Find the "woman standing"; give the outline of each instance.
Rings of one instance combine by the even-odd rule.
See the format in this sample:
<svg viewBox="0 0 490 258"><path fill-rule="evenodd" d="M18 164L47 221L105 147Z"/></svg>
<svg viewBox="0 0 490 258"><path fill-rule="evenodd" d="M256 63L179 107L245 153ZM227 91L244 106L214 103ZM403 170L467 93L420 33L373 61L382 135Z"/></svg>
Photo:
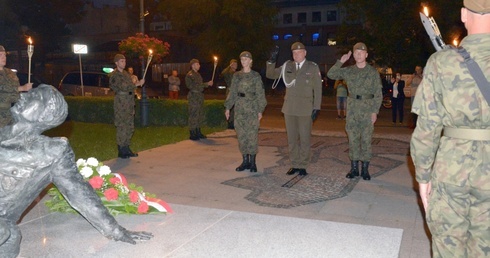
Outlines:
<svg viewBox="0 0 490 258"><path fill-rule="evenodd" d="M227 120L230 116L230 109L234 106L235 114L235 128L239 144L239 149L242 154L243 160L240 166L236 168L236 171L243 171L250 168L250 172L257 172L256 160L256 156L258 148L258 131L263 112L267 104L263 83L261 77L258 72L251 70L253 60L250 52L245 51L240 54L240 59L243 69L233 75L230 91L225 102L226 111L224 112Z"/></svg>

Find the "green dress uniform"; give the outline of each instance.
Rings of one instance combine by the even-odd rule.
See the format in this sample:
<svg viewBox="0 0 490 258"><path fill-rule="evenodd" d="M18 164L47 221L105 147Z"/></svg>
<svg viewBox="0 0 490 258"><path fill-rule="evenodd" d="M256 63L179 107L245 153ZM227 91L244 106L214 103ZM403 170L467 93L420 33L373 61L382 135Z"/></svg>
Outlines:
<svg viewBox="0 0 490 258"><path fill-rule="evenodd" d="M322 83L320 71L317 64L305 59L303 64L299 70L297 70L297 64L293 61L288 61L280 67L275 68L275 63L267 62L266 73L266 77L270 79L278 79L284 66L284 75L286 82L296 81L291 87L286 88L286 92L282 108L282 113L284 114L288 140L289 152L292 167L298 169L306 169L309 163L311 154L310 148L311 142L312 114L313 110L320 110L322 97Z"/></svg>
<svg viewBox="0 0 490 258"><path fill-rule="evenodd" d="M230 88L230 91L225 102L226 109L229 110L233 107L235 107L235 128L239 144L240 152L244 155L256 155L258 148L258 138L259 124L258 113L263 113L264 110L267 104L263 83L261 77L258 72L252 70L248 74L242 71L236 72L233 76L233 82Z"/></svg>
<svg viewBox="0 0 490 258"><path fill-rule="evenodd" d="M420 183L431 183L431 192L429 197L426 218L432 237L432 249L435 257L490 257L490 108L459 54L453 49L445 49L431 55L425 68L423 78L414 100L412 111L418 115L417 125L411 138L411 154L416 170L416 180ZM490 82L490 34L473 34L464 38L461 43L486 76L486 80Z"/></svg>
<svg viewBox="0 0 490 258"><path fill-rule="evenodd" d="M18 91L18 87L20 86L18 77L16 75L11 69L4 67L0 72L0 127L2 127L12 123L13 121L11 114L10 109L13 103L17 102L20 96Z"/></svg>
<svg viewBox="0 0 490 258"><path fill-rule="evenodd" d="M130 148L129 147L134 130L135 101L134 92L137 86L132 82L131 75L126 70L120 71L116 68L110 75L109 84L110 88L115 92L114 103L114 121L116 128L116 137L118 146Z"/></svg>
<svg viewBox="0 0 490 258"><path fill-rule="evenodd" d="M189 90L187 98L188 98L188 105L189 115L188 122L189 128L192 136L192 132L196 132L196 136L198 130L200 133L200 128L203 124L205 119L204 108L204 95L203 90L208 87L209 84L203 83L203 79L199 72L193 71L195 70L190 70L186 75L185 80L186 86Z"/></svg>
<svg viewBox="0 0 490 258"><path fill-rule="evenodd" d="M347 99L346 131L349 139L349 158L353 161L358 161L369 162L372 156L371 142L374 126L371 120L371 114L374 113L378 114L382 99L382 85L380 76L375 68L368 64L363 68L359 68L355 65L342 68L343 63L338 61L330 69L327 74L329 78L337 80L344 79L348 87L349 96Z"/></svg>

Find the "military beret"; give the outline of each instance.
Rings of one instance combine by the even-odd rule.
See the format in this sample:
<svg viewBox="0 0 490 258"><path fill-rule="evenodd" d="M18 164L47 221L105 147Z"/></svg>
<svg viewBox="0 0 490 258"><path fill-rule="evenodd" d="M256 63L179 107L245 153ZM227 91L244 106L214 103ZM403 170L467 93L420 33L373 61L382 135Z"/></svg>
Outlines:
<svg viewBox="0 0 490 258"><path fill-rule="evenodd" d="M291 50L304 49L305 49L305 47L303 43L300 42L296 42L292 44L291 49Z"/></svg>
<svg viewBox="0 0 490 258"><path fill-rule="evenodd" d="M0 52L6 52L5 48L1 45L0 46Z"/></svg>
<svg viewBox="0 0 490 258"><path fill-rule="evenodd" d="M353 51L358 50L362 50L367 51L367 47L364 43L360 42L359 42L355 44L353 48Z"/></svg>
<svg viewBox="0 0 490 258"><path fill-rule="evenodd" d="M231 59L229 63L231 65L233 63L237 63L239 62L235 59Z"/></svg>
<svg viewBox="0 0 490 258"><path fill-rule="evenodd" d="M243 53L242 51L239 57L241 58L242 57L247 57L251 59L252 59L252 55L251 53L247 51L243 51Z"/></svg>
<svg viewBox="0 0 490 258"><path fill-rule="evenodd" d="M189 63L190 63L191 67L194 63L199 63L199 60L197 59L191 59Z"/></svg>
<svg viewBox="0 0 490 258"><path fill-rule="evenodd" d="M125 59L125 56L121 54L116 54L114 57L114 62L117 62L122 59Z"/></svg>
<svg viewBox="0 0 490 258"><path fill-rule="evenodd" d="M490 13L490 1L486 0L464 0L464 6L471 11L482 14Z"/></svg>

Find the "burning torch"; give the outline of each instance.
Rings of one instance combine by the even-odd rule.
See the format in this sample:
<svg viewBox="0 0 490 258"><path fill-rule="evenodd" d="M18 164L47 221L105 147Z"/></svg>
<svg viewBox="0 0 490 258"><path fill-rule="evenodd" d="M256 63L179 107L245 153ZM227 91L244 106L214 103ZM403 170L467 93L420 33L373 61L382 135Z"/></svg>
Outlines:
<svg viewBox="0 0 490 258"><path fill-rule="evenodd" d="M29 43L27 48L28 58L28 83L32 82L31 81L31 63L32 57L34 50L34 46L31 37L29 37L28 40Z"/></svg>
<svg viewBox="0 0 490 258"><path fill-rule="evenodd" d="M421 20L427 33L429 36L436 50L437 51L441 50L446 47L446 45L443 40L441 34L437 25L433 17L429 17L428 9L425 5L422 13L421 11L420 14Z"/></svg>

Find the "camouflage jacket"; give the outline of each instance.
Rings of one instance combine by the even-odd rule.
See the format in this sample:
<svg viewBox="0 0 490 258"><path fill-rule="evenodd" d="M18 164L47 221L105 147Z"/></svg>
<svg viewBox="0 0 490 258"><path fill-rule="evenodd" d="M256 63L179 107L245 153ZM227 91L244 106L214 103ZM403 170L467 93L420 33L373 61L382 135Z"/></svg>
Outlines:
<svg viewBox="0 0 490 258"><path fill-rule="evenodd" d="M448 127L490 130L490 108L464 63L462 57L454 49L445 49L433 54L429 59L425 68L422 81L419 87L413 103L412 112L418 114L418 122L411 140L411 154L416 170L416 178L419 183L426 183L436 177L438 181L461 186L466 184L471 174L480 174L482 181L477 182L490 186L490 178L488 174L488 169L490 157L490 147L487 141L475 141L452 138L441 136L443 128ZM490 34L476 34L465 37L461 43L485 74L487 80L490 80L490 48ZM477 166L486 171L474 172Z"/></svg>
<svg viewBox="0 0 490 258"><path fill-rule="evenodd" d="M382 101L382 85L380 76L376 69L370 65L367 64L364 68L359 68L355 65L342 68L343 63L337 61L334 66L331 67L327 74L328 77L335 80L344 79L348 87L349 96L353 97L357 95L369 95L373 94L375 98L362 100L363 104L367 106L369 113L379 113L379 109Z"/></svg>
<svg viewBox="0 0 490 258"><path fill-rule="evenodd" d="M243 71L236 72L233 76L232 84L230 88L230 91L225 102L225 106L228 111L235 105L235 112L240 113L262 113L264 110L267 104L264 87L261 77L258 72L252 70L248 73L244 73Z"/></svg>
<svg viewBox="0 0 490 258"><path fill-rule="evenodd" d="M18 87L20 86L18 77L9 69L4 67L3 70L0 70L0 105L4 105L8 109L10 108L11 104L17 102L20 96L18 91ZM4 107L0 106L0 109L5 109Z"/></svg>
<svg viewBox="0 0 490 258"><path fill-rule="evenodd" d="M186 85L186 86L189 90L189 94L194 93L202 93L204 89L208 87L207 83L203 83L203 79L199 72L193 71L195 70L190 70L186 75L185 79Z"/></svg>
<svg viewBox="0 0 490 258"><path fill-rule="evenodd" d="M116 93L116 95L121 92L133 92L136 88L132 81L131 76L125 69L121 73L119 70L115 69L109 76L110 77L109 84L110 88Z"/></svg>

